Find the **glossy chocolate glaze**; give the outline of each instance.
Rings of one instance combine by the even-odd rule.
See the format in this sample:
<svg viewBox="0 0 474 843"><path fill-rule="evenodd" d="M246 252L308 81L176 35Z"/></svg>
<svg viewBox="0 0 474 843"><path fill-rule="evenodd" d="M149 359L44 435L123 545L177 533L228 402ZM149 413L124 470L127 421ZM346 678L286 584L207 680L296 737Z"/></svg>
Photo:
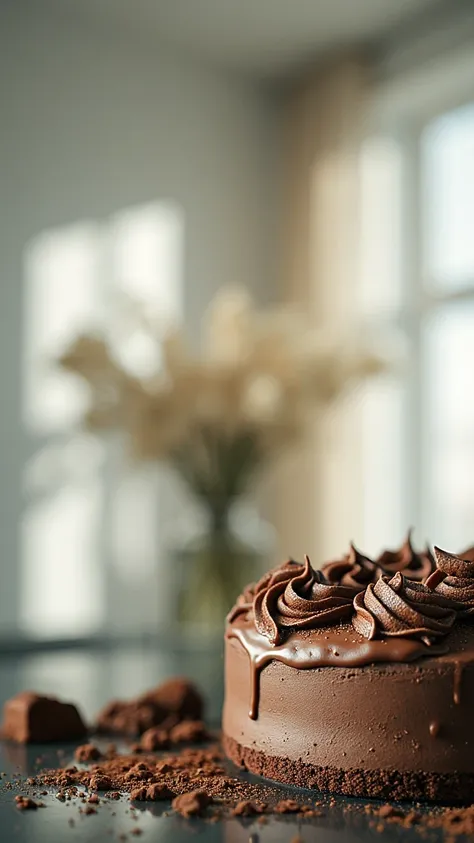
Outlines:
<svg viewBox="0 0 474 843"><path fill-rule="evenodd" d="M264 667L274 660L299 670L308 670L318 667L358 667L383 662L410 662L419 658L447 652L447 648L444 643L429 647L419 640L406 638L385 638L381 640L369 640L358 634L351 626L339 627L327 627L323 632L313 631L303 634L296 632L290 634L284 644L275 646L256 630L252 618L241 616L228 627L226 638L238 640L248 657L250 684L249 717L254 720L258 718L260 674Z"/></svg>

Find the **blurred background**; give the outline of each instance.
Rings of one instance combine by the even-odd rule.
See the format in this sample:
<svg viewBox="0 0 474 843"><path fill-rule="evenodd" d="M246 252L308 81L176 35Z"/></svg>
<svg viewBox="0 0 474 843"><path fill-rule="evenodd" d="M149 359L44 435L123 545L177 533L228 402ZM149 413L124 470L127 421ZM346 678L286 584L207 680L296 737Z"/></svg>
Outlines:
<svg viewBox="0 0 474 843"><path fill-rule="evenodd" d="M76 376L85 365L75 340L101 330L126 371L138 378L161 366L159 330L153 348L143 328L143 313L182 327L191 348L197 350L211 302L226 284L240 285L232 304L219 298L224 335L254 308L261 312L275 305L300 308L314 330L348 333L353 322L404 340L406 365L363 382L324 416L279 459L278 448L244 500L232 531L249 533L238 546L254 548L264 567L308 552L316 566L347 551L349 539L369 555L400 545L412 525L417 546L429 541L456 552L474 541L474 89L474 6L460 0L239 0L1 0L0 53L2 224L0 228L1 506L0 642L5 650L92 644L100 640L140 640L176 621L175 593L190 583L192 555L176 554L176 535L184 541L200 514L169 466L151 458L136 464L126 458L123 441L83 427L93 377ZM127 687L150 684L147 669L130 659ZM52 364L70 349L80 356L68 367ZM64 683L73 663L62 656L58 672ZM104 669L98 666L89 684L93 689ZM136 322L128 329L125 301ZM47 684L44 662L35 674ZM157 406L149 424L162 422Z"/></svg>

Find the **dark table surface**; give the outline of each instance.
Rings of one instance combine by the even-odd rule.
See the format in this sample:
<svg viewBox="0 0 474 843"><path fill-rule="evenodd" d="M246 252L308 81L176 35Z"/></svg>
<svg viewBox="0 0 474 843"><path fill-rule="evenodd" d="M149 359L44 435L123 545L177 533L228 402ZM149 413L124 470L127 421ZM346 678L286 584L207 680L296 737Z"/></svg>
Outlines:
<svg viewBox="0 0 474 843"><path fill-rule="evenodd" d="M60 803L53 794L41 798L47 806L44 810L19 812L15 807L14 794L25 792L22 782L38 768L36 761L41 756L40 767L52 767L72 761L73 746L60 747L65 754L58 758L58 747L22 747L0 742L0 768L16 783L13 791L0 786L0 843L64 843L78 841L96 843L119 839L125 833L128 841L187 843L196 837L206 843L289 843L297 839L309 843L354 843L358 841L404 841L408 843L424 840L436 842L444 840L441 831L422 836L418 830L387 825L382 833L372 829L360 801L339 799L318 820L304 821L289 817L269 819L268 825L260 826L255 821L230 819L213 824L200 820L188 821L174 815L162 816L169 806L147 805L139 808L137 821L132 819L127 798L101 806L96 815L80 815L78 803ZM198 649L170 652L149 644L138 646L105 647L94 649L0 656L0 700L4 701L19 691L29 689L52 694L77 702L91 723L97 711L105 702L115 697L130 697L174 675L185 675L195 679L206 694L208 717L212 725L218 725L222 701L222 657L219 650L207 651ZM130 833L137 825L142 833L136 837ZM292 797L295 791L288 789L284 795Z"/></svg>

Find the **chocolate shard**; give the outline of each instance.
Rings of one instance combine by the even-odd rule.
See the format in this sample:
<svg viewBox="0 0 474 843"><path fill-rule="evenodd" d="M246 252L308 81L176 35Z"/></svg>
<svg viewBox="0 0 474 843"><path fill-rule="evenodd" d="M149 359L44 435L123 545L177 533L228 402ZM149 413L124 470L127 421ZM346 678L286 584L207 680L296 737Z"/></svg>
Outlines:
<svg viewBox="0 0 474 843"><path fill-rule="evenodd" d="M3 711L4 717L1 732L3 738L20 743L44 743L58 741L68 741L83 738L87 732L84 722L75 705L61 701L53 697L42 696L33 692L22 692L6 702Z"/></svg>

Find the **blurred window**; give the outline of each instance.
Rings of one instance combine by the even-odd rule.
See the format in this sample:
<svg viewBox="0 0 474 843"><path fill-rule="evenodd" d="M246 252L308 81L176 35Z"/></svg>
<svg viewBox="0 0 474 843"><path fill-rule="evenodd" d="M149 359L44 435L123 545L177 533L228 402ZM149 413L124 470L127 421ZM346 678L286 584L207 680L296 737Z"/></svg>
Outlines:
<svg viewBox="0 0 474 843"><path fill-rule="evenodd" d="M388 378L366 388L362 408L364 503L364 547L375 553L384 545L400 543L405 529L413 524L417 543L429 541L455 551L474 543L474 395L472 375L474 363L474 103L437 115L420 127L413 121L397 126L391 135L368 141L362 154L362 259L361 302L363 313L382 324L396 324L408 338L410 359L405 374L397 384Z"/></svg>
<svg viewBox="0 0 474 843"><path fill-rule="evenodd" d="M427 314L422 326L422 367L425 395L422 422L422 433L425 440L423 466L423 479L425 520L435 541L449 549L458 550L474 541L474 402L473 379L474 347L474 294L472 300L464 302L450 302L435 308Z"/></svg>
<svg viewBox="0 0 474 843"><path fill-rule="evenodd" d="M474 359L474 103L437 117L424 128L420 140L420 204L422 217L420 267L421 287L420 330L420 408L419 435L422 507L421 516L433 540L453 551L474 542L474 391L471 385Z"/></svg>
<svg viewBox="0 0 474 843"><path fill-rule="evenodd" d="M127 368L143 376L158 362L156 344L151 344L144 330L117 332L113 313L116 306L122 306L124 320L137 303L147 318L165 321L179 317L182 307L181 269L183 246L181 209L161 202L124 210L102 223L86 222L40 234L30 245L25 256L24 359L23 419L26 431L32 438L33 452L25 473L26 509L22 525L20 623L24 633L41 638L89 635L110 626L110 616L116 614L113 603L120 600L121 583L109 581L114 575L113 561L106 557L113 544L114 511L121 491L107 470L106 447L78 430L81 415L87 403L87 387L78 379L56 368L54 361L79 332L105 329ZM155 515L148 506L148 522L140 521L139 547L129 550L128 566L137 575L146 545L148 557L156 563L154 543L156 532ZM137 487L145 499L151 492L148 484L134 486L135 509L144 510L137 498ZM137 599L138 614L145 625L156 619L144 617L147 604ZM126 516L133 517L134 510L129 508L122 519L122 531L127 531ZM129 589L129 577L124 579L123 589ZM115 580L125 563L121 558ZM134 534L133 524L128 524L130 536Z"/></svg>
<svg viewBox="0 0 474 843"><path fill-rule="evenodd" d="M473 232L474 210L474 103L437 118L425 128L421 140L421 151L423 203L425 243L424 258L424 281L439 292L448 293L474 286L474 236Z"/></svg>

